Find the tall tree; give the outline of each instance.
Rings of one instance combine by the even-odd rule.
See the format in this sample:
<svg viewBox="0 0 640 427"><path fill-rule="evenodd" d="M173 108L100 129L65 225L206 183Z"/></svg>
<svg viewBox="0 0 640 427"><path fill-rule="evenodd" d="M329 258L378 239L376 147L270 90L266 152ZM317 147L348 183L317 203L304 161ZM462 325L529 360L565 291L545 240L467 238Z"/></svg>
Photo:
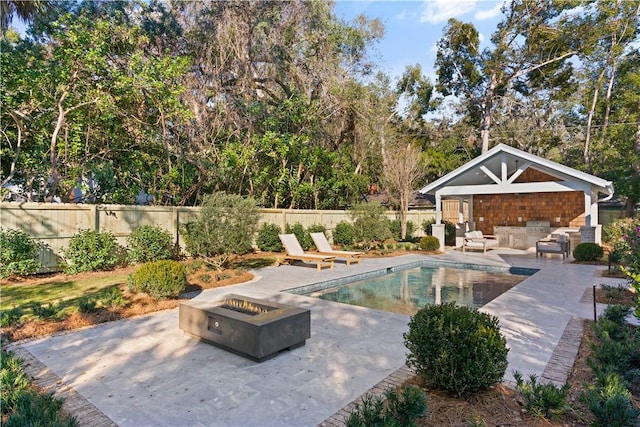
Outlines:
<svg viewBox="0 0 640 427"><path fill-rule="evenodd" d="M184 101L192 110L195 119L188 130L191 160L201 174L190 191L194 194L211 185L230 191L254 196L266 205L300 206L296 194L317 193L319 184L335 180L331 168L314 167L319 150L334 152L353 121L353 100L350 96L355 76L368 70L365 52L369 44L381 34L379 22L360 19L352 24L341 23L332 13L332 3L320 1L297 1L252 1L176 2L171 4L185 32L187 50L197 65L187 77L189 90L185 92ZM277 192L264 176L267 169L279 177ZM304 206L318 197L305 197ZM279 152L282 157L273 156L271 152Z"/></svg>
<svg viewBox="0 0 640 427"><path fill-rule="evenodd" d="M585 164L589 169L592 159L592 135L599 133L601 137L599 142L607 144L604 140L610 121L614 92L620 66L632 45L638 43L640 11L640 1L590 0L581 1L584 12L577 17L574 24L580 33L585 35L580 55L584 69L587 74L585 79L588 101L585 101L586 127L584 143L583 158ZM602 103L598 102L604 98Z"/></svg>
<svg viewBox="0 0 640 427"><path fill-rule="evenodd" d="M184 59L159 56L145 56L141 48L147 40L137 25L129 25L121 11L108 9L111 4L100 5L95 11L89 3L89 9L80 8L63 14L54 22L34 23L37 32L34 38L43 42L20 41L7 52L3 51L3 61L29 64L27 71L9 67L2 77L2 83L7 89L1 95L13 108L1 114L29 109L27 136L41 147L37 153L41 165L48 165L48 171L45 175L27 168L28 153L12 151L23 182L42 182L47 184L48 197L64 197L79 179L89 180L92 175L103 173L101 185L107 186L106 177L119 181L120 192L135 173L149 170L165 163L149 157L165 155L170 148L166 143L171 137L167 129L167 123L180 124L182 108L177 101L181 90L179 79L188 64ZM7 128L5 134L16 134L15 130ZM136 159L139 169L127 159ZM172 174L170 161L166 173ZM19 131L19 121L12 120Z"/></svg>
<svg viewBox="0 0 640 427"><path fill-rule="evenodd" d="M482 152L486 152L489 148L491 129L498 100L507 92L527 93L542 83L547 91L562 84L570 74L570 64L563 61L575 54L577 50L570 42L574 37L566 37L563 31L564 19L561 14L569 6L569 2L542 2L534 0L515 0L506 4L503 9L505 17L491 38L494 48L488 48L481 52L479 46L479 34L473 24L451 19L445 29L443 38L439 42L436 62L437 88L444 96L452 95L464 97L468 103L468 111L477 122L480 132Z"/></svg>
<svg viewBox="0 0 640 427"><path fill-rule="evenodd" d="M424 177L424 171L422 157L422 152L418 146L407 141L396 140L391 147L387 148L383 161L383 179L384 187L387 191L391 200L397 203L401 228L401 238L406 240L407 224L407 214L410 202L415 190L415 186L420 178Z"/></svg>

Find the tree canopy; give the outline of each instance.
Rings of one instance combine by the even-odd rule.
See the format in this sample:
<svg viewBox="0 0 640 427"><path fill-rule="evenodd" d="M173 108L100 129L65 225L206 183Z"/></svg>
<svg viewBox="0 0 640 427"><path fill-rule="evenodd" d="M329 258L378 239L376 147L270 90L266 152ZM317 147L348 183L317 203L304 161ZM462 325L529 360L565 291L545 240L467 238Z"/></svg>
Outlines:
<svg viewBox="0 0 640 427"><path fill-rule="evenodd" d="M183 2L153 0L128 2L2 2L0 145L2 185L19 185L27 199L122 203L133 203L140 194L158 204L191 205L218 191L252 197L262 207L341 209L357 204L372 184L391 192L391 206L406 209L409 191L454 169L499 141L610 179L632 207L640 198L640 160L639 1L590 0L554 1L515 0L505 4L502 18L487 49L481 50L479 34L472 24L450 19L437 46L436 81L430 82L419 65L409 65L397 79L381 73L372 57L385 29L380 21L362 16L348 23L334 16L333 3L319 0ZM10 28L13 17L31 22L26 38Z"/></svg>

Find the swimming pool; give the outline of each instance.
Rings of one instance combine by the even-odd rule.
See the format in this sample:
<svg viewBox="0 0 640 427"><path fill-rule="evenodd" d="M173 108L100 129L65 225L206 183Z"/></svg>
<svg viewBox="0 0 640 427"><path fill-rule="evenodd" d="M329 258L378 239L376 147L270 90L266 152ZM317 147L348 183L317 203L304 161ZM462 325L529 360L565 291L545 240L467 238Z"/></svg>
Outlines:
<svg viewBox="0 0 640 427"><path fill-rule="evenodd" d="M447 265L433 265L413 265L373 273L363 278L356 277L349 280L342 279L289 290L289 292L327 300L361 306L401 314L412 315L427 304L435 304L454 301L458 304L473 307L481 307L539 270L531 269L510 269L461 264Z"/></svg>

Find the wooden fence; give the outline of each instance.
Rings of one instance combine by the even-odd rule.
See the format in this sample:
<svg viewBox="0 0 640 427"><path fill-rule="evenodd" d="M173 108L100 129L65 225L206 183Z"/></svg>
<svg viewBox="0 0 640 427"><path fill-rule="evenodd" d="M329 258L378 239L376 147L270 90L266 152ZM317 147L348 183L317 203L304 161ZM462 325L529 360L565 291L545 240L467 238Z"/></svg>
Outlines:
<svg viewBox="0 0 640 427"><path fill-rule="evenodd" d="M181 225L194 220L200 211L199 207L181 207L114 205L55 204L45 203L13 203L1 202L0 207L0 228L23 230L35 239L43 242L45 247L40 256L43 272L59 270L61 249L68 246L70 238L79 231L86 229L111 232L116 238L119 244L126 245L126 239L134 228L145 225L158 226L168 231L183 249L184 243L180 235ZM316 224L323 225L330 233L340 221L351 221L349 212L336 210L308 210L262 209L260 223L273 223L279 225L283 231L286 225L299 223L305 227ZM408 211L408 218L419 230L424 221L435 217L435 210ZM389 210L386 215L391 219L396 219L397 213ZM423 234L418 230L417 235Z"/></svg>

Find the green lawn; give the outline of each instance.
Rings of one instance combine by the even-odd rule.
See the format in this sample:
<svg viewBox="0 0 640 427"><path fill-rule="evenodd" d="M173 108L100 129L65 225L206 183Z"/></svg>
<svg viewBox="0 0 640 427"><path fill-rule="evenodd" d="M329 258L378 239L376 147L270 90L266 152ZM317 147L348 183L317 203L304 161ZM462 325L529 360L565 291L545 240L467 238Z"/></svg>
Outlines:
<svg viewBox="0 0 640 427"><path fill-rule="evenodd" d="M127 274L123 273L114 273L114 274L101 277L86 277L75 280L56 281L47 283L28 285L21 284L13 285L3 285L0 291L0 310L6 310L15 307L20 307L26 310L30 303L37 302L44 304L49 304L61 301L67 303L71 303L79 298L87 296L93 296L110 287L127 283Z"/></svg>

